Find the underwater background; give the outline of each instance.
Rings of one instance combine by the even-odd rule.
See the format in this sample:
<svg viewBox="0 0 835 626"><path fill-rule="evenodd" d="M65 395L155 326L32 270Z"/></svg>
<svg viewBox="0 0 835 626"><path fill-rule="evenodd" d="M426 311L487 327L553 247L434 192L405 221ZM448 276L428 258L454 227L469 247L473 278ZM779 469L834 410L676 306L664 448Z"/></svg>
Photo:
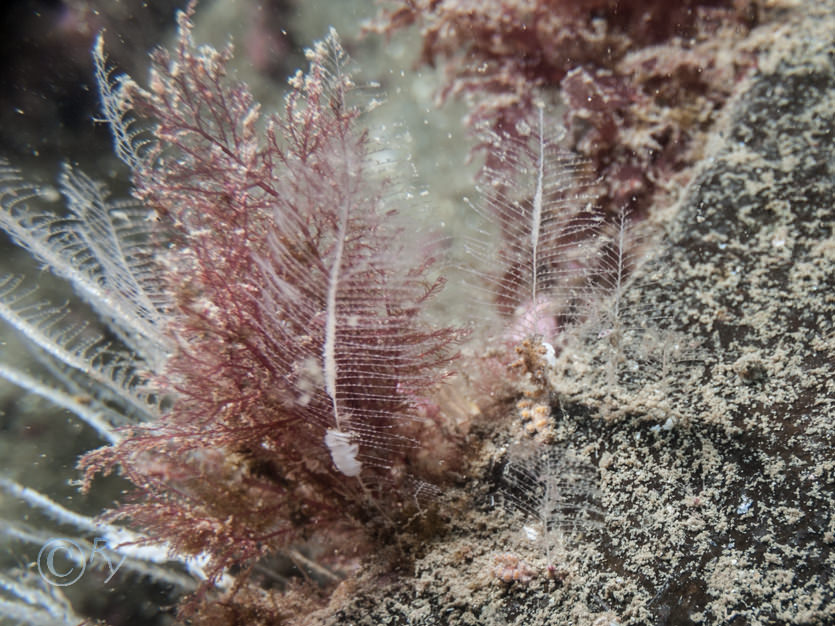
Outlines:
<svg viewBox="0 0 835 626"><path fill-rule="evenodd" d="M76 616L112 624L224 623L367 624L828 624L835 618L835 459L833 455L835 342L835 149L835 2L686 2L692 24L656 3L510 1L470 2L266 2L217 0L196 5L193 40L219 48L234 42L230 74L247 84L264 112L282 109L292 73L310 63L303 52L335 29L354 64L356 84L378 83L385 102L361 120L411 158L403 168L414 203L398 219L431 240L412 261L437 254L446 286L423 312L430 325L462 328L444 387L415 401L422 423L438 426L421 451L402 464L417 477L416 510L396 514L363 501L366 485L340 495L365 504L367 518L351 509L350 525L370 528L362 542L336 523L311 524L310 542L298 541L227 570L252 576L245 591L201 589L197 603L178 614L194 590L150 574L92 572L60 590ZM64 161L108 186L116 198L130 195L130 172L115 156L109 127L102 121L91 50L102 31L109 65L147 86L150 49L175 46L178 2L16 2L4 10L0 81L0 155L40 186L38 202L60 213L58 178ZM536 112L544 109L562 128L554 143L582 158L589 175L574 201L599 232L572 227L563 238L589 247L596 264L594 289L544 283L540 294L582 303L582 314L560 309L526 336L528 317L540 303L484 284L522 281L513 267L516 225L490 210L491 198L528 228L526 184L551 141L531 141ZM86 494L79 493L79 457L105 443L89 425L20 386L0 380L0 476L92 518L128 499L135 488L121 476L98 477ZM38 542L20 540L23 527L50 539L76 533L3 483L0 563L7 576L37 589ZM41 300L68 304L67 325L86 324L119 343L81 299L9 238L2 239L2 274L23 275ZM56 373L13 328L3 324L0 361L43 381ZM40 623L35 591L28 599L5 581L0 600L31 607L28 622L0 603L0 623ZM579 262L559 241L547 243L559 262L534 260L533 277ZM332 449L334 483L350 481ZM173 563L171 575L189 578L182 563ZM530 167L518 165L516 152L534 158ZM324 552L340 542L357 552Z"/></svg>

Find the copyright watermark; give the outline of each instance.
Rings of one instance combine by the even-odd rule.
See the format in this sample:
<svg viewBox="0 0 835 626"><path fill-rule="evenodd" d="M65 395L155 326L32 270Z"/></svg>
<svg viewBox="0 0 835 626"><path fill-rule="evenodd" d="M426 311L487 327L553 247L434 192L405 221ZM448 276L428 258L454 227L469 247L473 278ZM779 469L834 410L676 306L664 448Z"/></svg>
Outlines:
<svg viewBox="0 0 835 626"><path fill-rule="evenodd" d="M103 538L95 538L89 549L89 556L79 541L67 538L52 538L43 545L38 553L37 566L40 577L49 585L62 587L71 585L81 579L85 572L88 565L93 563L97 556L106 564L110 572L104 582L108 583L119 569L127 557L123 554L114 567L113 552L107 548L107 541Z"/></svg>

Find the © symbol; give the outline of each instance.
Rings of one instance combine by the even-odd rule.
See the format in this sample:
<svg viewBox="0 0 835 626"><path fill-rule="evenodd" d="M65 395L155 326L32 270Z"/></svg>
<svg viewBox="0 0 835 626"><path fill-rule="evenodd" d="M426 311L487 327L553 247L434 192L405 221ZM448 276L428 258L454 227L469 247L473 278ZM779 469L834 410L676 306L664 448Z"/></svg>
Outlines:
<svg viewBox="0 0 835 626"><path fill-rule="evenodd" d="M86 568L86 559L85 554L79 544L71 539L63 538L54 538L45 543L39 552L37 562L38 570L41 577L46 583L55 586L68 586L78 581L83 575ZM55 563L56 555L63 555L66 562ZM81 568L76 573L76 568ZM70 578L74 573L74 577Z"/></svg>

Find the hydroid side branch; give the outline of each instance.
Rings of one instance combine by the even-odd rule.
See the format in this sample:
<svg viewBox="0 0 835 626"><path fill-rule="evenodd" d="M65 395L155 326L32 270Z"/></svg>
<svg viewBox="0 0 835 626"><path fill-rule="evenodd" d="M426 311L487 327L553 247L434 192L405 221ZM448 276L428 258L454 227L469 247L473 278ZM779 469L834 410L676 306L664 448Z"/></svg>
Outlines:
<svg viewBox="0 0 835 626"><path fill-rule="evenodd" d="M488 238L478 238L470 247L481 267L498 267L498 272L485 274L482 281L502 319L506 337L515 343L533 335L552 342L559 316L567 314L571 290L587 279L590 259L596 254L591 242L597 225L590 202L589 164L559 146L565 130L548 120L540 106L531 118L522 120L512 132L486 131L481 138L487 154L486 164L479 178L480 201L474 208L486 221L499 227L502 242L498 250L498 262L488 262L497 256Z"/></svg>

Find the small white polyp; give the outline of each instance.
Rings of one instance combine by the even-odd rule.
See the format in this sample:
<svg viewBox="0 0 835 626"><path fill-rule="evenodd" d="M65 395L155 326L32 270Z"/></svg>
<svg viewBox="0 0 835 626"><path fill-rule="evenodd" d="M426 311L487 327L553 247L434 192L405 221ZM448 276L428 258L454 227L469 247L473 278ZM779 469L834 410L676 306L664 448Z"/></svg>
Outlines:
<svg viewBox="0 0 835 626"><path fill-rule="evenodd" d="M335 429L328 429L325 436L324 441L330 452L334 464L338 470L347 476L352 477L359 476L361 469L361 463L356 459L359 449L358 444L352 442L352 435Z"/></svg>
<svg viewBox="0 0 835 626"><path fill-rule="evenodd" d="M539 537L539 533L537 529L526 524L523 528L524 533L527 539L531 541L536 541Z"/></svg>
<svg viewBox="0 0 835 626"><path fill-rule="evenodd" d="M542 344L545 349L545 353L543 357L548 365L553 368L557 363L555 350L552 344L546 342L542 342Z"/></svg>

